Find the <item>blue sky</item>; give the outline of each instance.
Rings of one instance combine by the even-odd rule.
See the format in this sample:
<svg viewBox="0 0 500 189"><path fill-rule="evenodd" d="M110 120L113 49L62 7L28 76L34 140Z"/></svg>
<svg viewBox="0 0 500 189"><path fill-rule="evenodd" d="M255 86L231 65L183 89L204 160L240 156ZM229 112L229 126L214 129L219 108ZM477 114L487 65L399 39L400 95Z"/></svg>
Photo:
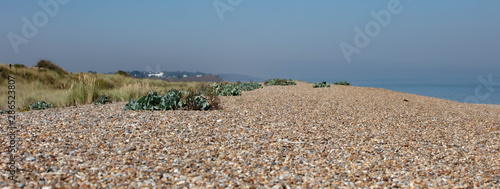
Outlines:
<svg viewBox="0 0 500 189"><path fill-rule="evenodd" d="M481 1L450 0L444 1L401 0L355 1L319 0L314 1L282 0L241 0L241 4L232 7L229 0L217 0L229 6L234 10L224 12L222 21L213 5L214 0L196 1L183 1L179 0L119 1L74 0L60 6L56 15L47 19L47 23L37 28L38 32L24 44L18 46L18 54L14 50L8 36L11 32L22 37L23 16L33 23L33 16L44 9L37 3L56 2L56 0L22 1L0 0L0 62L33 65L41 58L49 59L71 72L85 72L91 70L101 72L115 72L119 70L146 70L147 66L153 68L159 65L162 70L175 71L179 70L215 73L231 73L246 74L264 78L283 77L306 80L315 79L343 80L370 79L460 78L500 73L500 45L500 1L489 0ZM366 24L376 20L369 11L386 11L390 2L400 2L400 14L391 14L391 20L386 27L381 26L379 31L359 53L351 55L352 61L348 63L339 45L343 42L354 46L355 26L365 30Z"/></svg>

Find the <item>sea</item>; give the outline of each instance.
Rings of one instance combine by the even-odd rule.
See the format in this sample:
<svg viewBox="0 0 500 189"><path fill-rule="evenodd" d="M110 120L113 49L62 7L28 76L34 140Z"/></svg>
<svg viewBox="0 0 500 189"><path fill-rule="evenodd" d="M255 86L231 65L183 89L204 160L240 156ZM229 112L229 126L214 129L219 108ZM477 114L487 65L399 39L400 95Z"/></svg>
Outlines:
<svg viewBox="0 0 500 189"><path fill-rule="evenodd" d="M438 98L465 103L484 104L489 104L500 105L500 79L492 78L487 76L480 76L476 78L462 79L436 79L432 80L418 79L380 80L358 80L348 81L354 86L381 88L395 91L420 95L425 96ZM333 83L335 81L329 81L329 83Z"/></svg>

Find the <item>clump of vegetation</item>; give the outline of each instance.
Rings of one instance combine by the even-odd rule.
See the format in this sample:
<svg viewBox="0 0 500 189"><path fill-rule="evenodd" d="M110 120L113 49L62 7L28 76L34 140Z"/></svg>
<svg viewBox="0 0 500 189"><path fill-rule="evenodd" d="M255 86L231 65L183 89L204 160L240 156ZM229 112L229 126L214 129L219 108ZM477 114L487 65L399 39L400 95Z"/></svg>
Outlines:
<svg viewBox="0 0 500 189"><path fill-rule="evenodd" d="M57 65L52 62L52 61L44 59L41 59L36 65L36 67L41 68L43 68L54 71L59 74L61 75L63 74L67 74L69 73Z"/></svg>
<svg viewBox="0 0 500 189"><path fill-rule="evenodd" d="M213 92L219 96L240 96L242 93L241 89L239 88L237 84L223 83L214 83L213 86Z"/></svg>
<svg viewBox="0 0 500 189"><path fill-rule="evenodd" d="M159 96L157 92L151 92L147 95L140 98L136 100L130 100L130 102L125 105L125 110L177 110L181 109L190 110L208 110L211 108L210 104L206 98L201 95L201 91L196 93L192 91L182 91L172 90L164 94Z"/></svg>
<svg viewBox="0 0 500 189"><path fill-rule="evenodd" d="M136 100L134 99L130 100L130 102L125 105L125 110L175 110L183 106L180 102L180 92L176 91L177 90L173 90L171 91L170 91L166 94L159 96L157 92L151 92L147 95L140 98Z"/></svg>
<svg viewBox="0 0 500 189"><path fill-rule="evenodd" d="M296 85L296 84L293 80L289 79L285 79L273 78L275 79L271 79L264 82L264 85L270 86L277 85L285 86L288 85Z"/></svg>
<svg viewBox="0 0 500 189"><path fill-rule="evenodd" d="M152 79L138 79L116 74L88 73L74 73L60 74L62 71L51 70L45 67L56 67L52 66L32 67L24 69L9 69L9 64L0 64L0 99L7 99L8 95L8 78L13 76L16 80L16 84L23 87L16 88L16 111L23 111L29 110L29 105L41 100L52 103L54 107L64 107L76 105L91 104L98 100L102 94L109 95L110 100L114 102L121 101L127 101L147 95L151 91L156 91L163 94L171 90L188 90L202 85L196 82L170 82ZM0 101L0 109L6 109L8 106L7 101ZM206 94L212 93L212 88L211 84L206 84L210 90L207 90ZM46 63L39 63L43 65L49 65Z"/></svg>
<svg viewBox="0 0 500 189"><path fill-rule="evenodd" d="M334 85L344 85L349 86L352 84L347 81L341 81L339 82L335 82Z"/></svg>
<svg viewBox="0 0 500 189"><path fill-rule="evenodd" d="M213 86L209 84L205 83L198 86L197 90L193 90L192 88L192 91L197 91L206 98L210 105L210 109L215 110L222 109L221 105L220 104L220 100L219 96L216 91L213 90Z"/></svg>
<svg viewBox="0 0 500 189"><path fill-rule="evenodd" d="M4 79L8 79L9 75L11 71L8 67L6 67L2 66L1 68L0 66L0 78Z"/></svg>
<svg viewBox="0 0 500 189"><path fill-rule="evenodd" d="M42 110L44 109L53 108L53 105L50 103L43 101L38 101L33 104L29 105L29 109L32 110Z"/></svg>
<svg viewBox="0 0 500 189"><path fill-rule="evenodd" d="M16 68L28 68L23 64L14 64L13 67Z"/></svg>
<svg viewBox="0 0 500 189"><path fill-rule="evenodd" d="M101 105L108 103L112 103L111 97L109 96L107 96L103 94L95 101L94 102L95 105L99 105L103 104Z"/></svg>
<svg viewBox="0 0 500 189"><path fill-rule="evenodd" d="M315 83L313 84L313 88L319 88L326 87L330 87L330 83L329 85L326 81L324 81L320 83Z"/></svg>
<svg viewBox="0 0 500 189"><path fill-rule="evenodd" d="M262 86L259 82L253 81L253 82L237 83L238 88L242 91L251 91L257 89L262 88Z"/></svg>
<svg viewBox="0 0 500 189"><path fill-rule="evenodd" d="M129 73L128 73L124 71L120 70L115 74L121 75L127 77L131 77Z"/></svg>
<svg viewBox="0 0 500 189"><path fill-rule="evenodd" d="M218 96L240 96L242 93L242 91L251 91L257 89L262 88L262 85L258 82L247 82L243 83L239 82L233 84L225 82L226 83L213 83L213 89L214 93Z"/></svg>
<svg viewBox="0 0 500 189"><path fill-rule="evenodd" d="M88 104L92 103L99 97L99 93L98 89L95 84L95 77L88 75L80 74L82 75L78 75L78 80L73 83L68 91L69 91L69 95L67 97L67 106L82 104Z"/></svg>

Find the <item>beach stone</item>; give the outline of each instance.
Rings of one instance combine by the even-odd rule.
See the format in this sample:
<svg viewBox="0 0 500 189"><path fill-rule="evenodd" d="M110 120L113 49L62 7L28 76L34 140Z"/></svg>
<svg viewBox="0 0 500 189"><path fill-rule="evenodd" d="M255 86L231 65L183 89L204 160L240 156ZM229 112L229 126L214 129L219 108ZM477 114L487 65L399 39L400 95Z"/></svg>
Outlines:
<svg viewBox="0 0 500 189"><path fill-rule="evenodd" d="M210 187L245 188L390 188L400 187L421 188L494 188L500 183L498 173L500 162L498 158L500 143L500 105L490 105L468 104L381 89L350 86L335 86L314 89L310 83L298 82L296 86L268 86L252 91L244 91L241 96L220 98L223 109L207 111L124 111L125 101L97 106L91 105L35 111L16 112L16 123L23 126L17 133L19 159L20 170L17 179L27 188L40 188L45 187L41 180L55 188L202 188ZM9 184L7 162L0 164L0 187L20 187L20 184ZM0 148L0 158L7 161L10 154L6 148ZM8 125L6 115L1 114L0 125ZM0 142L8 144L7 137L1 137ZM5 128L1 134L7 136Z"/></svg>

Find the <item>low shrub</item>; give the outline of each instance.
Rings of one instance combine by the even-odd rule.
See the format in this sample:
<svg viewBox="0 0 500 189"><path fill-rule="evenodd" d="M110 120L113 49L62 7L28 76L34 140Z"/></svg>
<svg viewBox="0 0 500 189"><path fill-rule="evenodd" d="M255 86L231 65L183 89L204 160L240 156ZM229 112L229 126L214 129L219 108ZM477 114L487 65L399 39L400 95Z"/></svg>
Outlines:
<svg viewBox="0 0 500 189"><path fill-rule="evenodd" d="M120 70L115 74L121 75L127 77L131 77L129 73L128 73L124 71Z"/></svg>
<svg viewBox="0 0 500 189"><path fill-rule="evenodd" d="M264 82L264 85L270 86L277 85L285 86L288 85L296 85L296 84L293 80L289 79L285 79L273 78L275 79L271 79Z"/></svg>
<svg viewBox="0 0 500 189"><path fill-rule="evenodd" d="M39 101L38 103L38 101L33 104L29 105L29 109L32 110L41 110L51 108L53 108L53 105L50 103L43 101Z"/></svg>
<svg viewBox="0 0 500 189"><path fill-rule="evenodd" d="M326 81L324 81L320 83L315 83L313 84L313 88L319 88L326 87L330 87L330 83L329 85Z"/></svg>
<svg viewBox="0 0 500 189"><path fill-rule="evenodd" d="M14 64L13 67L16 68L28 68L23 64Z"/></svg>
<svg viewBox="0 0 500 189"><path fill-rule="evenodd" d="M347 81L341 81L339 82L335 82L334 85L344 85L349 86L352 84Z"/></svg>
<svg viewBox="0 0 500 189"><path fill-rule="evenodd" d="M63 74L67 74L69 73L57 65L53 63L52 62L52 61L44 59L41 59L36 65L36 67L41 68L45 68L49 70L55 71L57 73L61 75Z"/></svg>

